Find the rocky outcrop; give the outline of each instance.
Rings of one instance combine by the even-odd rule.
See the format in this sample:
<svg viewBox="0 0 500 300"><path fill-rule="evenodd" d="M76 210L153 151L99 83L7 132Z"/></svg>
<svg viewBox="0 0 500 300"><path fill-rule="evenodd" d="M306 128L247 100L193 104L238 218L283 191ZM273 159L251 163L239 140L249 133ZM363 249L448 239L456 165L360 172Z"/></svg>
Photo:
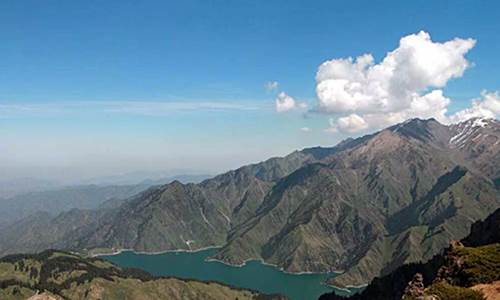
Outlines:
<svg viewBox="0 0 500 300"><path fill-rule="evenodd" d="M425 288L422 274L418 273L416 273L413 278L412 281L409 282L407 287L405 288L404 293L401 299L404 300L409 300L407 299L416 300L424 300L425 292Z"/></svg>
<svg viewBox="0 0 500 300"><path fill-rule="evenodd" d="M443 265L439 268L435 278L433 282L446 282L450 283L460 274L464 267L464 257L458 254L459 250L465 246L459 241L451 241L449 247L445 251L446 255L444 255Z"/></svg>

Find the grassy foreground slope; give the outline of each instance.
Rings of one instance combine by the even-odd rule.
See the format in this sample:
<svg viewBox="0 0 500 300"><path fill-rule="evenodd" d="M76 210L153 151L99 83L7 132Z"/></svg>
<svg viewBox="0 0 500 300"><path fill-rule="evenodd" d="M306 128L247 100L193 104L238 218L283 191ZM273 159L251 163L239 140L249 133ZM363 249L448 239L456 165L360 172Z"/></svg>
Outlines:
<svg viewBox="0 0 500 300"><path fill-rule="evenodd" d="M285 299L284 297L273 295L264 295L254 291L231 287L214 282L206 282L168 277L155 277L143 271L134 269L122 269L106 261L96 258L85 258L66 252L48 250L38 254L22 255L11 255L0 259L0 299L4 300L13 299L58 299L111 299L184 299L188 300L193 299L237 299L241 300L252 299L256 300L277 299Z"/></svg>

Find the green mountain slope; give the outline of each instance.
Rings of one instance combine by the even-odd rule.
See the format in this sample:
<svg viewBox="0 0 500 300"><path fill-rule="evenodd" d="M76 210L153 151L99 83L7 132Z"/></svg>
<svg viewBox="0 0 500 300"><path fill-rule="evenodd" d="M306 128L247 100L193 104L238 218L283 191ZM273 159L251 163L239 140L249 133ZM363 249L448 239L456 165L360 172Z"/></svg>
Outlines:
<svg viewBox="0 0 500 300"><path fill-rule="evenodd" d="M0 253L6 254L19 252L36 251L46 248L50 245L59 248L80 250L85 249L104 248L110 250L114 248L130 248L143 251L160 251L170 249L194 249L223 244L230 228L248 218L261 203L265 195L276 180L312 161L316 160L315 155L321 156L326 152L335 151L330 149L317 148L293 153L284 158L274 158L258 164L246 166L215 177L198 184L182 184L176 181L160 187L147 190L124 203L118 208L103 208L96 211L76 211L66 212L54 218L46 217L43 221L35 216L26 218L4 230L0 237ZM78 226L65 226L60 222L74 218L79 219ZM100 215L98 219L91 217L81 218L80 215ZM45 236L55 236L47 242ZM55 229L59 233L57 237L52 233ZM10 240L11 236L23 237ZM34 239L35 235L41 238Z"/></svg>
<svg viewBox="0 0 500 300"><path fill-rule="evenodd" d="M151 252L173 249L197 249L209 246L223 246L214 258L238 265L249 259L259 259L292 272L346 271L331 282L337 285L360 285L381 274L386 274L405 263L429 259L453 239L459 239L467 235L470 225L500 206L500 198L497 181L500 176L500 122L493 120L484 121L472 120L452 126L445 126L434 120L414 119L361 138L347 140L332 148L312 148L237 169L196 184L173 183L145 191L119 207L94 211L73 211L43 221L29 218L8 230L16 239L5 238L6 234L0 234L0 253L35 251L50 247L80 251L111 251L124 248Z"/></svg>
<svg viewBox="0 0 500 300"><path fill-rule="evenodd" d="M315 271L346 270L347 272L331 281L337 285L362 284L374 276L388 272L401 264L430 258L447 244L449 240L465 236L471 223L485 216L500 205L499 194L491 179L483 175L477 165L455 157L462 156L446 142L455 134L452 130L434 121L415 120L383 131L350 148L336 154L318 164L305 167L278 182L269 193L255 215L242 225L232 229L228 241L216 258L234 263L240 263L250 258L261 259L291 271ZM497 139L490 144L498 154ZM491 169L498 168L498 162L492 161Z"/></svg>
<svg viewBox="0 0 500 300"><path fill-rule="evenodd" d="M483 299L480 294L469 289L489 291L484 287L496 286L500 279L500 208L483 220L472 225L469 235L460 242L454 242L443 252L424 263L416 263L406 264L383 276L376 278L359 294L349 297L337 296L333 293L321 296L320 300L383 300L416 299L416 295L438 296L442 299L456 300L461 299ZM487 299L496 299L498 292Z"/></svg>

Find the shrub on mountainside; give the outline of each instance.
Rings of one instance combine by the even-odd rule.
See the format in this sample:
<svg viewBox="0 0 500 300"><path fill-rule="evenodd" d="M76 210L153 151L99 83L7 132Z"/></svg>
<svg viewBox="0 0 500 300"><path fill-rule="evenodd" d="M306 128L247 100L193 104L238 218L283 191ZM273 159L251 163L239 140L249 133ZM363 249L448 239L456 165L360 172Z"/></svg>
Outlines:
<svg viewBox="0 0 500 300"><path fill-rule="evenodd" d="M444 282L440 282L432 285L426 290L425 294L429 296L434 296L441 300L485 300L485 299L482 293L471 289L462 287L454 286Z"/></svg>
<svg viewBox="0 0 500 300"><path fill-rule="evenodd" d="M490 283L494 281L500 280L500 244L493 244L474 248L466 247L456 250L456 254L463 258L463 267L457 279L461 286L467 286L469 287L477 284L486 283Z"/></svg>

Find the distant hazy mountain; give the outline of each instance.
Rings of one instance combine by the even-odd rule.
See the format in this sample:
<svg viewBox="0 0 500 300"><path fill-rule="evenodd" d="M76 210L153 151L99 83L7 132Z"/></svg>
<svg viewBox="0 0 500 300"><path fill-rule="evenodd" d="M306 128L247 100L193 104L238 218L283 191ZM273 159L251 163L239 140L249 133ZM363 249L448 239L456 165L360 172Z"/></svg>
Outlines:
<svg viewBox="0 0 500 300"><path fill-rule="evenodd" d="M98 207L117 207L126 199L154 185L162 185L173 181L178 180L184 183L198 182L208 177L205 175L180 175L178 176L143 180L139 183L131 184L107 185L95 185L97 184L57 187L48 184L44 186L44 190L30 192L26 192L7 198L0 198L0 228L6 225L26 217L36 212L48 212L54 216L62 212L68 211L75 208L84 209L94 209ZM20 184L26 180L16 181Z"/></svg>
<svg viewBox="0 0 500 300"><path fill-rule="evenodd" d="M32 177L24 177L9 179L0 178L0 199L5 198L10 198L14 196L34 192L58 189L70 186L76 186L97 185L101 186L120 185L127 185L146 184L151 185L164 184L174 180L178 180L184 183L197 183L203 180L211 177L211 175L205 174L192 174L179 172L178 175L167 175L173 172L147 172L134 172L103 177L97 177L89 179L64 181L64 180L58 181Z"/></svg>
<svg viewBox="0 0 500 300"><path fill-rule="evenodd" d="M0 198L8 198L20 194L38 191L42 191L55 188L55 187L60 186L56 183L48 180L39 179L35 178L18 178L14 179L4 180L0 177Z"/></svg>
<svg viewBox="0 0 500 300"><path fill-rule="evenodd" d="M92 185L90 184L101 185L131 185L139 183L147 184L151 185L162 184L168 183L175 180L178 180L184 183L197 183L213 176L206 174L185 174L179 171L178 175L167 175L172 173L172 171L168 173L164 172L133 172L129 173L103 177L98 177L81 181L80 184L85 184Z"/></svg>
<svg viewBox="0 0 500 300"><path fill-rule="evenodd" d="M386 274L405 263L429 259L452 240L465 237L472 222L485 217L500 206L500 123L495 120L476 119L450 126L443 125L434 120L413 119L368 136L347 140L334 147L305 149L281 158L276 158L228 172L197 184L184 184L176 182L147 190L117 208L95 211L72 211L53 218L29 218L12 226L8 231L12 238L0 235L0 253L33 251L49 247L78 250L129 248L142 251L158 251L170 249L193 249L216 245L223 246L215 258L238 265L249 259L259 259L293 272L308 271L314 272L340 270L346 271L332 281L337 285L362 284L381 274Z"/></svg>
<svg viewBox="0 0 500 300"><path fill-rule="evenodd" d="M54 216L60 213L74 208L87 209L95 209L106 201L126 199L144 190L151 185L145 183L144 184L128 185L104 186L91 185L66 187L53 190L33 192L19 195L6 199L0 199L0 227L26 217L36 212L41 211L47 212Z"/></svg>

